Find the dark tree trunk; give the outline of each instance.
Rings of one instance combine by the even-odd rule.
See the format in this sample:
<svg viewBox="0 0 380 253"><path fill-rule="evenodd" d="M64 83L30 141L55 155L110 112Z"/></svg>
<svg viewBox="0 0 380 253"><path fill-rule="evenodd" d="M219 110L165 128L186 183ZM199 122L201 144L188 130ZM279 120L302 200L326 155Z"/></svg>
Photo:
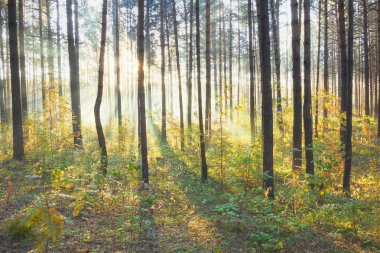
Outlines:
<svg viewBox="0 0 380 253"><path fill-rule="evenodd" d="M57 15L56 19L57 25L57 52L58 70L58 74L59 96L63 97L63 92L62 73L61 52L61 39L60 28L61 30L60 23L60 7L59 0L56 0Z"/></svg>
<svg viewBox="0 0 380 253"><path fill-rule="evenodd" d="M74 145L78 147L82 147L83 145L82 139L81 122L80 92L79 75L79 66L77 60L77 49L75 45L73 30L72 13L73 15L72 8L72 0L66 0L67 16L67 28L68 50L69 57L70 77L71 99L72 115L73 129Z"/></svg>
<svg viewBox="0 0 380 253"><path fill-rule="evenodd" d="M316 97L315 102L316 100L315 115L315 137L318 138L318 134L319 134L318 130L319 120L319 94L320 74L320 64L321 44L321 19L322 5L322 1L319 1L318 6L318 40L317 59L317 64L316 83L316 90L315 95Z"/></svg>
<svg viewBox="0 0 380 253"><path fill-rule="evenodd" d="M98 84L97 95L94 109L94 113L99 145L101 152L101 169L104 175L108 174L107 173L108 158L105 138L101 121L100 116L100 109L102 101L103 93L104 66L105 50L107 23L107 0L103 0L102 15L102 24L101 33L100 52L99 60L98 79Z"/></svg>
<svg viewBox="0 0 380 253"><path fill-rule="evenodd" d="M327 128L327 120L328 114L327 105L329 90L329 86L328 82L329 76L328 70L329 72L328 59L329 61L328 48L328 0L325 0L324 5L324 26L325 24L324 31L324 86L323 107L323 131L325 132Z"/></svg>
<svg viewBox="0 0 380 253"><path fill-rule="evenodd" d="M211 51L210 53L211 47L211 41L210 43L211 35L211 21L210 17L211 13L210 0L206 0L206 98L205 123L205 127L206 135L211 135L211 121L212 123L211 114Z"/></svg>
<svg viewBox="0 0 380 253"><path fill-rule="evenodd" d="M120 80L120 44L119 40L120 36L119 21L119 0L113 0L113 25L114 47L114 65L116 93L117 112L118 122L119 132L120 132L122 125L122 114L121 101Z"/></svg>
<svg viewBox="0 0 380 253"><path fill-rule="evenodd" d="M189 129L191 129L192 123L192 88L193 68L193 29L194 17L193 13L194 9L194 4L193 0L190 0L190 32L189 59L189 69L188 88L188 104L187 117L188 125Z"/></svg>
<svg viewBox="0 0 380 253"><path fill-rule="evenodd" d="M347 63L347 55L346 36L345 17L345 13L344 0L338 0L339 18L339 33L340 55L340 65L341 79L340 77L341 83L341 106L340 111L341 115L340 124L340 129L341 145L345 145L346 133L346 122L347 100L347 82L348 78L347 73L348 68Z"/></svg>
<svg viewBox="0 0 380 253"><path fill-rule="evenodd" d="M10 61L11 79L12 103L13 132L13 155L14 159L21 160L24 156L23 131L22 107L19 72L19 63L18 42L17 19L17 13L16 0L8 0L8 16L9 38Z"/></svg>
<svg viewBox="0 0 380 253"><path fill-rule="evenodd" d="M27 96L26 81L26 71L25 50L25 43L24 34L25 30L24 23L24 2L23 0L19 0L18 4L19 14L19 40L20 46L19 44L20 62L21 86L21 90L22 106L23 116L26 116L28 112Z"/></svg>
<svg viewBox="0 0 380 253"><path fill-rule="evenodd" d="M268 0L257 0L258 25L259 29L259 40L260 50L261 72L262 96L262 120L263 142L263 186L266 191L267 196L272 199L274 198L274 183L273 160L273 122L272 99L271 76L270 51L269 21L268 8Z"/></svg>
<svg viewBox="0 0 380 253"><path fill-rule="evenodd" d="M370 100L369 102L370 97L370 93L369 88L370 84L369 77L369 58L368 37L368 4L367 0L363 0L362 5L363 3L363 27L364 57L364 61L365 67L364 65L365 77L365 115L368 116L370 115Z"/></svg>
<svg viewBox="0 0 380 253"><path fill-rule="evenodd" d="M182 81L181 75L180 58L179 49L178 34L178 30L176 16L176 1L172 0L173 10L173 18L174 28L175 42L176 56L176 60L178 79L178 88L179 94L180 124L180 132L181 150L183 150L185 145L184 136L184 125L183 110L182 89L182 84L181 79Z"/></svg>
<svg viewBox="0 0 380 253"><path fill-rule="evenodd" d="M304 88L304 105L303 109L305 144L306 166L306 173L311 176L315 175L314 174L314 168L313 143L313 135L312 112L312 106L311 83L311 44L310 11L310 0L304 0Z"/></svg>
<svg viewBox="0 0 380 253"><path fill-rule="evenodd" d="M276 100L277 116L277 120L280 130L283 131L283 126L282 107L281 84L281 60L280 49L279 26L279 12L280 4L279 0L270 0L271 12L271 17L272 21L271 23L272 29L273 43L274 55L276 75L275 81L276 93L277 95Z"/></svg>
<svg viewBox="0 0 380 253"><path fill-rule="evenodd" d="M52 0L46 0L46 5L47 25L48 45L47 53L48 61L48 67L49 85L50 89L52 89L54 84L54 62L53 43L53 35L51 27L50 5L50 1Z"/></svg>
<svg viewBox="0 0 380 253"><path fill-rule="evenodd" d="M253 27L252 8L252 4L251 0L248 0L248 17L249 39L249 49L248 47L249 55L249 89L250 111L250 127L251 137L251 141L252 143L254 139L255 127L255 112L254 87L254 67L253 40Z"/></svg>
<svg viewBox="0 0 380 253"><path fill-rule="evenodd" d="M199 125L199 129L201 153L201 163L202 181L206 181L208 177L208 172L206 158L206 152L204 132L203 122L202 103L202 96L201 73L201 67L200 44L200 27L199 0L196 0L196 8L195 6L196 12L196 43L197 65L197 76L198 98L198 107Z"/></svg>
<svg viewBox="0 0 380 253"><path fill-rule="evenodd" d="M161 78L162 106L162 130L161 135L162 141L166 143L167 142L166 129L166 97L165 76L165 70L166 65L165 60L165 48L164 17L164 0L160 0L160 32L161 54ZM190 117L190 122L191 120L191 115ZM191 80L188 81L191 83ZM191 76L191 71L190 74Z"/></svg>
<svg viewBox="0 0 380 253"><path fill-rule="evenodd" d="M349 27L348 30L348 61L347 68L348 66L347 72L348 76L347 81L347 114L346 127L345 150L344 175L343 184L343 189L346 194L349 195L350 189L351 174L352 154L352 107L353 73L353 63L354 65L353 56L353 48L354 26L354 9L353 0L348 0Z"/></svg>
<svg viewBox="0 0 380 253"><path fill-rule="evenodd" d="M38 0L39 10L39 29L40 49L40 61L41 75L42 95L42 101L43 109L45 109L46 92L45 75L45 68L44 64L45 62L44 49L43 30L42 8L42 0Z"/></svg>
<svg viewBox="0 0 380 253"><path fill-rule="evenodd" d="M144 24L144 0L138 0L138 14L137 37L137 45L138 69L138 103L139 125L139 139L141 152L142 176L142 181L145 183L149 183L148 160L147 140L146 121L145 97L144 78Z"/></svg>
<svg viewBox="0 0 380 253"><path fill-rule="evenodd" d="M292 22L292 50L293 54L292 58L293 62L293 105L294 109L293 128L293 170L297 170L301 169L302 165L302 109L301 86L301 77L300 54L300 29L298 17L298 4L297 0L291 0Z"/></svg>

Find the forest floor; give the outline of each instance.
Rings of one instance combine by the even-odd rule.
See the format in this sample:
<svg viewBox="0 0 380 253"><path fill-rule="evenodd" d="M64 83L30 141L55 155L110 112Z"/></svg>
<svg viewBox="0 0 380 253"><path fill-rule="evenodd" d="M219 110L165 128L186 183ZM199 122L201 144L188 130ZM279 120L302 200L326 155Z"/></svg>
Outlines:
<svg viewBox="0 0 380 253"><path fill-rule="evenodd" d="M291 172L291 137L276 133L275 158L276 200L268 201L261 187L261 143L259 138L253 145L246 144L248 139L238 127L229 127L242 134L236 136L232 130L224 133L215 125L212 139L208 141L209 180L205 184L200 181L199 149L197 133L187 134L185 151L179 150L178 131L174 124L169 124L170 135L169 144L160 143L159 130L154 127L149 128L150 185L139 183L140 173L135 142L123 141L134 139L135 131L126 131L118 145L117 137L109 143L109 169L106 177L99 173L97 144L93 130L86 129L85 149L69 148L71 139L67 140L64 129L59 133L33 131L40 123L30 122L26 161L22 162L12 161L10 151L5 147L1 150L0 185L0 252L215 252L380 252L380 145L376 138L374 121L366 123L357 117L355 121L354 151L352 185L352 198L346 198L341 192L342 169L337 134L335 130L316 140L316 190L310 190L308 186L309 181L300 173ZM108 128L106 137L117 135L114 130ZM2 139L9 144L9 136Z"/></svg>

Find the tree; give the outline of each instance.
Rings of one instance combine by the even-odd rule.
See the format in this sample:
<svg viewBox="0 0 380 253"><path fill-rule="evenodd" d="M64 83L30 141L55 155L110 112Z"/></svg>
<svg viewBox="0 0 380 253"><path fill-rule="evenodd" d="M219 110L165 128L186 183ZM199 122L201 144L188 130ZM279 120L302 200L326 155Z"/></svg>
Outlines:
<svg viewBox="0 0 380 253"><path fill-rule="evenodd" d="M66 0L67 22L67 28L68 50L69 59L70 77L71 98L72 116L73 133L74 143L75 147L82 147L83 145L82 139L81 122L80 92L79 77L79 65L77 57L78 55L77 51L78 49L75 44L74 37L73 28L72 13L73 15L72 6L72 0Z"/></svg>
<svg viewBox="0 0 380 253"><path fill-rule="evenodd" d="M268 0L256 0L257 6L258 20L259 42L260 51L261 71L262 99L262 120L263 142L263 186L266 191L267 195L270 199L274 199L274 183L273 160L273 122L272 99L271 76L270 51L269 21L268 8Z"/></svg>
<svg viewBox="0 0 380 253"><path fill-rule="evenodd" d="M345 23L345 13L344 0L338 0L339 18L339 32L340 54L340 63L341 71L340 69L341 75L341 107L340 111L341 115L340 131L341 143L343 145L345 144L346 134L346 123L347 101L347 85L348 77L347 70L348 72L347 57L346 32Z"/></svg>
<svg viewBox="0 0 380 253"><path fill-rule="evenodd" d="M253 29L252 8L252 4L251 0L248 0L248 17L249 39L249 50L248 48L249 54L249 88L250 110L250 127L251 137L251 141L252 143L254 139L255 125L255 120L254 116L255 116L254 110L255 112L254 88L254 64L253 43Z"/></svg>
<svg viewBox="0 0 380 253"><path fill-rule="evenodd" d="M378 25L378 48L379 46L378 51L378 79L379 77L378 84L378 88L379 94L380 92L380 1L378 0L378 11L377 15ZM378 132L377 137L380 138L380 94L378 96Z"/></svg>
<svg viewBox="0 0 380 253"><path fill-rule="evenodd" d="M206 0L206 104L205 119L205 123L206 135L211 135L211 125L212 121L211 116L211 41L210 43L211 37L211 23L210 14L211 16L210 0Z"/></svg>
<svg viewBox="0 0 380 253"><path fill-rule="evenodd" d="M301 86L301 77L300 54L300 29L298 17L298 4L297 0L291 0L292 26L292 50L293 54L292 58L293 62L293 108L294 112L293 125L293 170L299 170L302 166L302 109Z"/></svg>
<svg viewBox="0 0 380 253"><path fill-rule="evenodd" d="M190 0L190 29L189 56L189 69L188 88L188 100L187 117L188 125L189 129L191 129L192 121L192 81L193 75L192 77L193 71L193 26L194 20L193 16L194 6L194 0Z"/></svg>
<svg viewBox="0 0 380 253"><path fill-rule="evenodd" d="M53 35L51 27L50 5L50 1L52 0L46 0L46 5L47 25L48 45L47 55L48 57L48 69L49 83L50 89L51 89L54 83L54 63L53 44Z"/></svg>
<svg viewBox="0 0 380 253"><path fill-rule="evenodd" d="M365 115L368 116L370 115L370 83L369 62L369 56L368 35L368 4L367 0L363 0L362 2L363 6L363 32L364 52L364 62L365 82Z"/></svg>
<svg viewBox="0 0 380 253"><path fill-rule="evenodd" d="M315 137L318 138L318 134L319 114L319 94L320 74L320 68L321 40L321 19L322 5L322 1L319 1L318 6L318 39L317 60L316 87L315 97L316 96L315 102L316 100L315 115Z"/></svg>
<svg viewBox="0 0 380 253"><path fill-rule="evenodd" d="M303 111L304 125L305 145L306 167L306 173L313 177L314 174L313 139L312 109L311 84L311 60L310 56L311 52L310 19L310 0L304 0L304 104Z"/></svg>
<svg viewBox="0 0 380 253"><path fill-rule="evenodd" d="M164 17L164 0L160 0L160 33L161 53L161 84L162 102L162 118L161 116L162 124L161 137L164 143L165 141L165 144L167 140L166 133L166 97L165 76L165 48ZM190 118L191 120L191 115Z"/></svg>
<svg viewBox="0 0 380 253"><path fill-rule="evenodd" d="M202 96L201 73L201 67L200 44L200 27L199 0L196 0L196 5L195 9L196 13L196 43L197 65L197 77L198 99L198 108L199 128L199 132L201 152L201 163L202 181L206 181L208 177L208 171L206 159L206 152L204 132L203 124L202 101Z"/></svg>
<svg viewBox="0 0 380 253"><path fill-rule="evenodd" d="M105 45L107 25L107 0L103 0L102 15L101 35L100 50L99 62L98 77L98 84L97 95L95 104L94 109L94 113L97 133L99 145L101 152L101 169L104 175L107 173L108 158L105 138L100 117L100 109L102 101L103 93L103 89L104 67L105 49Z"/></svg>
<svg viewBox="0 0 380 253"><path fill-rule="evenodd" d="M24 156L23 129L22 110L22 106L20 86L19 67L18 39L17 22L17 17L16 0L8 0L8 10L9 44L10 61L11 79L12 105L13 132L13 155L14 159L21 160Z"/></svg>
<svg viewBox="0 0 380 253"><path fill-rule="evenodd" d="M20 47L19 45L20 61L20 73L21 88L22 106L23 116L26 116L28 112L27 96L26 85L26 70L25 49L25 36L24 15L24 0L19 0L18 4L19 16L19 39Z"/></svg>
<svg viewBox="0 0 380 253"><path fill-rule="evenodd" d="M176 60L178 79L178 88L179 94L180 124L180 130L181 150L185 149L184 148L184 127L183 110L182 89L182 84L181 80L182 80L181 76L180 57L179 51L178 32L177 21L176 16L177 18L176 11L176 4L175 0L172 0L173 10L173 16L174 30L175 40Z"/></svg>
<svg viewBox="0 0 380 253"><path fill-rule="evenodd" d="M141 152L142 176L142 181L145 183L149 183L148 160L147 142L146 121L145 97L144 78L144 24L144 0L138 0L138 12L137 35L137 47L138 69L138 97L139 131L139 140Z"/></svg>
<svg viewBox="0 0 380 253"><path fill-rule="evenodd" d="M271 18L272 22L271 23L272 29L273 45L275 65L276 74L275 83L276 91L277 95L276 100L277 116L277 120L280 130L283 131L283 125L282 108L281 85L281 60L280 49L279 26L279 18L280 0L270 0L271 12Z"/></svg>
<svg viewBox="0 0 380 253"><path fill-rule="evenodd" d="M46 92L45 75L45 66L44 64L45 60L44 49L43 30L43 25L42 12L43 14L42 7L42 0L38 0L39 12L39 30L40 50L40 62L41 74L42 94L42 100L43 108L45 109Z"/></svg>
<svg viewBox="0 0 380 253"><path fill-rule="evenodd" d="M329 74L328 69L329 71L329 67L328 63L329 57L328 52L329 54L328 47L328 0L325 0L324 5L324 26L325 24L324 31L324 86L323 107L323 127L324 133L327 128L327 119L328 115L327 104L327 99L329 91L329 86L328 82Z"/></svg>
<svg viewBox="0 0 380 253"><path fill-rule="evenodd" d="M119 0L113 0L113 27L114 49L114 66L116 91L117 107L117 112L118 122L119 132L122 125L122 113L121 102L120 81L120 41L119 36L120 38L119 17Z"/></svg>
<svg viewBox="0 0 380 253"><path fill-rule="evenodd" d="M346 119L346 128L345 149L344 172L343 186L343 190L348 196L350 192L351 171L352 159L352 108L353 74L353 49L354 27L354 9L353 0L348 0L348 11L349 19L348 38L347 43L348 49L347 72L348 77L347 78L347 102L346 107L347 114Z"/></svg>
<svg viewBox="0 0 380 253"><path fill-rule="evenodd" d="M61 97L63 96L62 77L62 72L61 53L61 39L60 28L61 30L60 23L60 7L59 0L56 0L56 4L57 14L56 18L57 28L57 53L58 69L59 95Z"/></svg>

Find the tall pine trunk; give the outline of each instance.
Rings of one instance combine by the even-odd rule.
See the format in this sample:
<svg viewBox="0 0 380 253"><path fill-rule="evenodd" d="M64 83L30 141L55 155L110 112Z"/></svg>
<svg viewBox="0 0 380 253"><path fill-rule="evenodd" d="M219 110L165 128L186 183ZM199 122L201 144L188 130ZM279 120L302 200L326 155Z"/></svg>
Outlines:
<svg viewBox="0 0 380 253"><path fill-rule="evenodd" d="M274 198L274 183L273 160L273 122L272 99L271 74L270 53L269 19L268 10L268 0L256 0L258 17L259 36L261 71L262 99L262 120L263 142L263 186L268 197L272 199Z"/></svg>
<svg viewBox="0 0 380 253"><path fill-rule="evenodd" d="M255 127L255 115L254 110L255 112L254 87L254 64L253 43L253 27L252 8L252 4L251 0L248 0L248 17L249 39L249 49L248 47L249 55L249 90L250 112L250 125L251 141L252 143L254 139Z"/></svg>
<svg viewBox="0 0 380 253"><path fill-rule="evenodd" d="M137 47L138 69L138 97L139 131L139 138L141 153L142 177L142 181L145 183L149 183L148 160L147 140L146 121L145 97L144 78L144 24L144 0L138 0L138 14L137 37Z"/></svg>
<svg viewBox="0 0 380 253"><path fill-rule="evenodd" d="M206 98L205 123L205 127L206 135L210 135L211 133L211 121L212 123L211 114L211 51L211 41L210 43L211 35L211 21L210 17L211 13L210 0L206 0Z"/></svg>
<svg viewBox="0 0 380 253"><path fill-rule="evenodd" d="M164 0L160 0L160 33L161 55L161 81L162 109L162 115L161 119L162 123L161 137L163 142L167 143L166 126L166 97L165 76L166 67L165 58L165 48L164 17ZM191 80L189 80L190 82L191 84Z"/></svg>
<svg viewBox="0 0 380 253"><path fill-rule="evenodd" d="M300 54L300 29L298 17L298 4L297 0L291 0L292 26L292 50L293 54L292 58L293 64L293 108L294 112L293 125L293 170L299 170L302 166L302 114L301 81L301 77Z"/></svg>
<svg viewBox="0 0 380 253"><path fill-rule="evenodd" d="M119 0L113 0L113 28L114 50L114 68L115 78L116 94L116 98L117 116L118 120L119 134L122 126L122 112L121 101L120 80L120 39L119 10Z"/></svg>
<svg viewBox="0 0 380 253"><path fill-rule="evenodd" d="M318 134L319 134L318 130L319 120L319 95L320 75L320 65L321 45L321 16L322 8L321 10L322 5L322 1L319 1L318 6L318 39L317 60L316 83L316 87L315 96L316 96L315 100L316 104L315 111L315 137L318 138Z"/></svg>
<svg viewBox="0 0 380 253"><path fill-rule="evenodd" d="M189 54L189 66L188 64L189 69L188 88L188 103L187 114L188 128L191 129L192 123L192 93L193 63L193 31L194 17L193 13L194 9L194 0L190 0L190 25Z"/></svg>
<svg viewBox="0 0 380 253"><path fill-rule="evenodd" d="M12 105L13 131L13 155L14 159L21 160L24 156L23 130L22 109L21 92L20 88L19 67L18 39L17 22L17 13L16 0L8 0L8 10L9 44L10 61L11 79Z"/></svg>
<svg viewBox="0 0 380 253"><path fill-rule="evenodd" d="M369 72L369 56L368 35L368 4L367 0L363 0L362 2L363 6L363 40L364 46L364 57L365 85L365 115L368 116L370 115L370 86L370 82L369 77L370 79Z"/></svg>
<svg viewBox="0 0 380 253"><path fill-rule="evenodd" d="M200 19L199 0L196 0L196 7L195 5L196 13L196 43L197 65L197 77L198 99L198 106L199 128L199 132L201 152L201 175L202 181L206 181L208 177L208 172L206 158L206 152L204 132L203 122L202 101L202 96L201 73L201 67L200 44Z"/></svg>
<svg viewBox="0 0 380 253"><path fill-rule="evenodd" d="M107 25L107 0L103 0L102 19L101 33L100 52L99 60L98 79L98 87L96 100L94 109L94 113L99 145L101 152L101 169L104 175L107 173L108 158L105 138L100 117L100 109L102 101L103 93L104 66L105 50L105 45Z"/></svg>
<svg viewBox="0 0 380 253"><path fill-rule="evenodd" d="M21 88L22 106L23 115L26 116L28 112L27 96L26 79L26 70L25 49L25 42L24 35L25 31L24 20L24 0L19 0L18 4L19 16L19 41L20 65Z"/></svg>

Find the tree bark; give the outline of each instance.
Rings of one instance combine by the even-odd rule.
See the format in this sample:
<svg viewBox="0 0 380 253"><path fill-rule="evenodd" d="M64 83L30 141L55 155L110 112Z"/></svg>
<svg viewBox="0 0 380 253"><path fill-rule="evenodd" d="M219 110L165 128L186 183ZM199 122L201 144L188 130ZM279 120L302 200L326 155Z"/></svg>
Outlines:
<svg viewBox="0 0 380 253"><path fill-rule="evenodd" d="M164 17L164 0L160 0L160 32L161 54L161 80L162 106L162 124L161 137L163 142L165 143L167 142L166 131L166 97L165 76L166 67L165 58L165 48ZM191 115L190 117L190 122L191 120ZM191 80L188 81L191 83ZM191 76L191 71L190 74Z"/></svg>
<svg viewBox="0 0 380 253"><path fill-rule="evenodd" d="M114 51L114 67L116 92L117 114L118 119L119 135L122 125L122 112L121 101L120 80L120 39L119 10L119 0L113 0L113 23Z"/></svg>
<svg viewBox="0 0 380 253"><path fill-rule="evenodd" d="M26 71L25 50L25 39L24 32L25 34L24 17L24 2L23 0L19 0L18 4L19 14L19 40L20 46L19 44L20 62L21 86L22 108L24 118L27 115L28 111L27 97L26 80Z"/></svg>
<svg viewBox="0 0 380 253"><path fill-rule="evenodd" d="M11 79L12 103L13 134L13 158L21 161L24 157L23 129L22 107L19 72L19 63L18 42L17 19L17 13L16 0L8 0L8 16L9 38L10 61Z"/></svg>
<svg viewBox="0 0 380 253"><path fill-rule="evenodd" d="M268 0L257 0L258 25L259 29L259 40L260 50L261 72L262 96L262 108L263 154L263 186L269 199L274 199L274 183L273 160L273 122L272 99L271 76L270 51L269 21L268 8Z"/></svg>
<svg viewBox="0 0 380 253"><path fill-rule="evenodd" d="M324 25L325 23L324 31L324 86L323 107L323 131L325 132L327 128L327 119L328 115L327 104L329 92L329 86L328 81L329 75L328 70L329 72L328 59L329 61L328 48L328 0L325 0L324 5Z"/></svg>
<svg viewBox="0 0 380 253"><path fill-rule="evenodd" d="M210 43L211 35L211 21L210 17L211 13L210 0L206 0L206 100L205 123L205 127L206 135L210 136L211 134L211 121L212 123L211 114L211 52L210 54L211 46L211 41Z"/></svg>
<svg viewBox="0 0 380 253"><path fill-rule="evenodd" d="M194 4L193 0L190 0L190 37L189 42L190 40L189 51L189 69L188 88L188 107L187 114L188 128L191 129L192 123L192 88L193 68L193 29L194 17L193 19Z"/></svg>
<svg viewBox="0 0 380 253"><path fill-rule="evenodd" d="M100 109L102 101L103 93L104 66L105 50L105 45L107 25L107 0L103 0L102 14L102 18L100 50L99 62L98 77L98 84L97 95L94 109L94 113L97 133L99 145L101 152L101 169L104 175L108 174L107 173L108 158L105 138L101 121L100 116Z"/></svg>
<svg viewBox="0 0 380 253"><path fill-rule="evenodd" d="M50 89L52 89L54 84L54 62L53 43L53 35L51 27L50 5L50 1L52 0L46 0L46 5L47 25L48 45L47 53L48 61L48 67L49 85Z"/></svg>
<svg viewBox="0 0 380 253"><path fill-rule="evenodd" d="M301 81L301 77L300 54L300 29L298 17L298 4L297 0L291 0L292 24L292 50L293 54L292 58L293 62L293 105L294 109L293 128L293 170L297 170L301 169L302 165L302 114Z"/></svg>
<svg viewBox="0 0 380 253"><path fill-rule="evenodd" d="M61 39L60 28L61 30L60 21L60 7L59 0L56 0L57 16L56 15L57 29L57 53L58 69L59 95L61 98L63 95L63 91L62 72L61 51Z"/></svg>
<svg viewBox="0 0 380 253"><path fill-rule="evenodd" d="M77 49L75 45L73 30L73 26L72 15L73 14L72 7L72 0L66 0L67 20L67 28L68 50L69 57L70 77L71 98L72 116L73 131L74 143L75 147L83 147L81 125L81 114L80 95L79 72L79 66L77 60Z"/></svg>
<svg viewBox="0 0 380 253"><path fill-rule="evenodd" d="M198 106L199 128L199 132L201 152L201 175L202 181L207 181L208 175L208 171L206 159L206 152L204 132L203 122L202 103L202 96L201 73L201 67L200 44L200 27L199 0L196 0L196 8L195 6L196 12L196 43L197 65L197 75L198 97Z"/></svg>
<svg viewBox="0 0 380 253"><path fill-rule="evenodd" d="M316 90L315 95L316 97L315 102L316 100L315 115L315 137L318 138L318 134L319 134L318 130L319 120L319 94L320 74L320 64L321 44L321 19L322 5L322 1L319 1L318 6L318 35L317 64L316 83Z"/></svg>
<svg viewBox="0 0 380 253"><path fill-rule="evenodd" d="M45 62L44 49L43 30L42 8L42 0L38 0L39 10L39 30L40 50L40 61L41 75L42 95L42 101L43 109L45 109L46 92L45 75L45 68L44 64Z"/></svg>
<svg viewBox="0 0 380 253"><path fill-rule="evenodd" d="M142 181L145 183L149 183L148 158L147 142L146 121L145 97L144 78L144 24L144 0L138 0L138 14L137 37L137 46L138 68L138 102L139 124L139 137L141 153L142 175Z"/></svg>
<svg viewBox="0 0 380 253"><path fill-rule="evenodd" d="M254 64L253 43L253 27L252 8L252 4L251 0L248 0L248 17L249 39L249 49L248 47L249 55L249 89L250 111L250 124L251 142L255 141L254 140L255 126L255 112L254 87Z"/></svg>
<svg viewBox="0 0 380 253"><path fill-rule="evenodd" d="M363 0L362 5L363 3L363 29L364 57L364 61L365 67L364 65L365 77L365 115L368 116L370 115L370 100L369 102L370 97L369 86L370 86L369 77L369 56L368 35L368 4L367 0Z"/></svg>

